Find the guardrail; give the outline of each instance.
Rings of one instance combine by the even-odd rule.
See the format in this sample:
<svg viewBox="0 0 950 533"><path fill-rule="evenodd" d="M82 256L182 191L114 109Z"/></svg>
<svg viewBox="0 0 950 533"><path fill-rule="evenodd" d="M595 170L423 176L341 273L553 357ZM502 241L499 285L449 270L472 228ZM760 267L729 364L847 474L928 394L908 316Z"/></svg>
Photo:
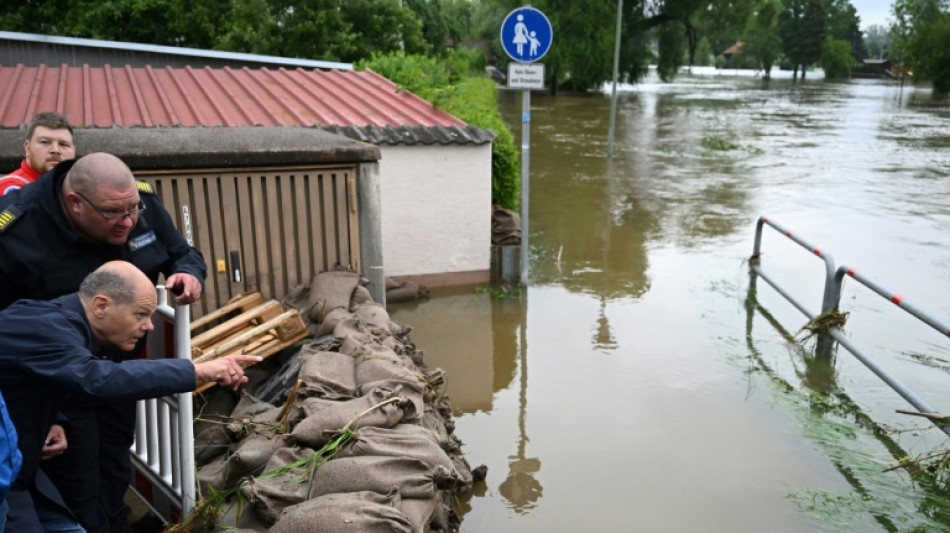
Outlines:
<svg viewBox="0 0 950 533"><path fill-rule="evenodd" d="M848 276L890 301L916 318L926 323L945 335L950 336L950 326L944 321L906 301L902 296L887 289L858 273L856 269L845 266L835 268L832 256L819 248L812 245L779 224L763 216L757 222L753 254L749 261L751 288L755 288L756 278L760 277L807 317L811 320L831 312L838 310L845 277ZM820 314L816 315L781 287L761 269L761 246L763 229L766 225L774 229L824 261L826 275ZM842 332L840 328L832 326L818 334L816 352L820 355L830 354L835 342L844 347L876 375L922 414L930 420L945 433L950 435L950 424L931 406L889 372Z"/></svg>
<svg viewBox="0 0 950 533"><path fill-rule="evenodd" d="M130 451L135 477L132 488L157 516L169 523L177 522L191 513L196 503L196 474L194 456L193 413L193 396L190 391L161 398L142 400L137 403L135 441ZM157 286L159 304L152 318L157 328L149 335L146 354L150 358L186 358L191 360L190 312L189 306L177 304L173 307L168 304L168 295L164 286Z"/></svg>

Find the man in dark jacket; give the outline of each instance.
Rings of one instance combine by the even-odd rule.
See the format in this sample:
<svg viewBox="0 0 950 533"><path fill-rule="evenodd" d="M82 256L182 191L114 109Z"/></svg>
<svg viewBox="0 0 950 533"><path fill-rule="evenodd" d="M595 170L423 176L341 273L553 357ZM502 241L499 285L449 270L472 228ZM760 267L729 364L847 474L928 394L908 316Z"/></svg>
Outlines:
<svg viewBox="0 0 950 533"><path fill-rule="evenodd" d="M74 161L63 161L28 187L0 197L0 305L1 310L21 298L48 299L75 292L83 278L106 261L122 259L135 264L154 284L161 273L180 303L192 303L200 297L207 268L200 253L179 235L170 217L148 184L136 181L126 164L111 154L93 153ZM131 478L130 447L134 439L135 401L116 399L105 402L77 395L63 410L72 423L67 453L43 462L42 467L64 495L66 502L90 533L127 533L129 529L124 498ZM44 457L55 455L61 445L58 426L53 427ZM124 352L111 349L106 355L115 362L137 357L138 350Z"/></svg>
<svg viewBox="0 0 950 533"><path fill-rule="evenodd" d="M71 391L101 397L147 398L194 390L199 382L215 381L221 385L236 388L247 381L241 366L262 360L251 355L234 355L195 365L188 359L139 359L117 363L96 355L103 348L131 351L153 326L150 318L157 305L156 291L151 281L131 263L115 260L104 265L85 278L78 292L48 301L20 300L0 313L0 390L6 399L11 418L19 433L19 448L23 456L22 468L7 496L10 508L6 532L42 533L49 523L58 524L58 530L79 531L69 515L48 506L46 500L35 501L34 481L44 440L54 419Z"/></svg>

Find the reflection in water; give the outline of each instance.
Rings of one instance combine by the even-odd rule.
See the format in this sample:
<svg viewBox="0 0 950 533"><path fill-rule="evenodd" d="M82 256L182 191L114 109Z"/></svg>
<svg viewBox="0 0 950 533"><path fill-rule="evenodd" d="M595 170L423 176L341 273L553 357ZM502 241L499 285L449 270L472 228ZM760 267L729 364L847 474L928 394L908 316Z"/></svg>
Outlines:
<svg viewBox="0 0 950 533"><path fill-rule="evenodd" d="M528 378L527 367L527 344L525 320L521 320L519 331L519 353L520 371L518 421L518 443L517 454L509 457L509 472L507 478L499 485L499 491L508 501L516 512L523 513L535 507L543 492L541 484L534 476L540 471L541 461L536 458L526 457L526 445L528 441L526 427ZM522 307L526 312L527 302Z"/></svg>

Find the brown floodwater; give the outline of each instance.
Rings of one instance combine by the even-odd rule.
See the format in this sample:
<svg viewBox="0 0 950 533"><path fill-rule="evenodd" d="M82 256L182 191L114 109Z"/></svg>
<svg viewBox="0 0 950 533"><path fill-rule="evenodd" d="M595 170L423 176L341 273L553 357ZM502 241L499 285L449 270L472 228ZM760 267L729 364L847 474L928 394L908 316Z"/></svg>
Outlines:
<svg viewBox="0 0 950 533"><path fill-rule="evenodd" d="M488 479L462 506L462 532L675 532L950 531L948 499L924 477L885 471L899 455L922 453L946 443L946 436L921 419L895 413L910 406L842 348L830 366L815 363L799 341L806 317L762 281L750 299L748 269L757 218L766 214L801 237L946 322L950 314L950 105L927 90L873 81L829 82L708 76L682 76L669 85L652 79L619 93L614 158L605 158L610 94L531 96L531 282L521 295L504 297L471 287L435 292L427 302L391 306L393 321L413 327L412 338L430 366L445 369L459 437L471 466L488 465ZM938 411L950 412L950 341L851 279L846 284L841 308L851 313L844 331L860 346ZM821 304L824 269L821 261L775 231L765 232L762 267L816 314ZM503 91L499 105L516 136L520 137L521 92Z"/></svg>

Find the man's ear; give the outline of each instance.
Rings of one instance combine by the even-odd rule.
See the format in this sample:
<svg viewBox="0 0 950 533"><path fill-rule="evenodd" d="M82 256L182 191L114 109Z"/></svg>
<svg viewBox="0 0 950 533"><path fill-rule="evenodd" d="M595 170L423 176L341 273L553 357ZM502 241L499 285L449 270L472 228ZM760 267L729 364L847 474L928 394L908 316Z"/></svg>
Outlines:
<svg viewBox="0 0 950 533"><path fill-rule="evenodd" d="M102 294L98 294L93 297L90 306L94 315L98 318L103 318L113 304L113 302L109 296Z"/></svg>

